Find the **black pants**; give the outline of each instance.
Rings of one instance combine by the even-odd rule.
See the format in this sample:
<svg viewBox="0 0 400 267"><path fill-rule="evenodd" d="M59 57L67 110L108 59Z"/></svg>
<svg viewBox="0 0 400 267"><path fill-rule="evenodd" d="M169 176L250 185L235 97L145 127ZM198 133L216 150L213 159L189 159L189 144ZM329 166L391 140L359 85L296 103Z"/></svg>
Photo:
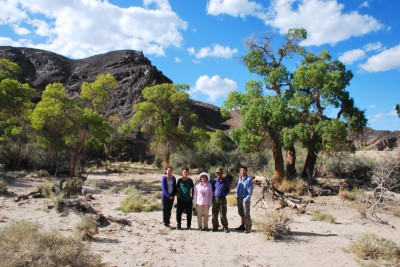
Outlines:
<svg viewBox="0 0 400 267"><path fill-rule="evenodd" d="M163 222L165 226L171 225L170 224L171 213L172 209L174 200L172 200L167 197L163 197L162 200L163 218Z"/></svg>
<svg viewBox="0 0 400 267"><path fill-rule="evenodd" d="M177 223L178 227L181 227L182 215L182 214L185 209L187 216L187 225L188 229L191 225L192 215L192 201L182 201L178 200L177 203L177 211L176 215Z"/></svg>

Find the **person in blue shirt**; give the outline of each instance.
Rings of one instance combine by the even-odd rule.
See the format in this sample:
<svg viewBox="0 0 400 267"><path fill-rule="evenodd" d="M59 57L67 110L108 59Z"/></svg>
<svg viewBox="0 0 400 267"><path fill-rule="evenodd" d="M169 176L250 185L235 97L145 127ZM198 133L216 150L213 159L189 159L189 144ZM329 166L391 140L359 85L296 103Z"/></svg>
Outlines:
<svg viewBox="0 0 400 267"><path fill-rule="evenodd" d="M182 178L178 179L177 184L177 210L176 214L177 226L177 230L182 230L181 226L182 216L184 210L186 211L187 219L187 230L191 229L192 211L193 193L194 195L194 185L193 181L189 176L189 168L185 166L182 170Z"/></svg>
<svg viewBox="0 0 400 267"><path fill-rule="evenodd" d="M170 222L171 214L175 196L176 194L176 178L172 175L173 169L170 165L166 169L166 173L162 176L161 181L162 199L163 221L163 222L166 227L170 227Z"/></svg>
<svg viewBox="0 0 400 267"><path fill-rule="evenodd" d="M223 171L220 167L216 172L217 177L212 180L213 195L212 204L212 222L213 226L212 231L218 231L219 224L218 219L220 213L220 218L223 229L225 233L229 233L227 215L227 202L226 197L230 191L229 179L223 177Z"/></svg>
<svg viewBox="0 0 400 267"><path fill-rule="evenodd" d="M237 190L236 194L237 198L238 213L241 218L241 225L235 229L247 233L251 233L252 223L250 212L250 202L253 190L253 181L251 177L247 175L247 166L242 165L240 169L240 175L238 181Z"/></svg>

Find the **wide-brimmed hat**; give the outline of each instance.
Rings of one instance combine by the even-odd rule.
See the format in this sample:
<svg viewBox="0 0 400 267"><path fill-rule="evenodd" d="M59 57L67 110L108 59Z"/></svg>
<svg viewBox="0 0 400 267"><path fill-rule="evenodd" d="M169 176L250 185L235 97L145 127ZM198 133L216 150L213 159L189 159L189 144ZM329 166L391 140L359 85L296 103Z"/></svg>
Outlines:
<svg viewBox="0 0 400 267"><path fill-rule="evenodd" d="M216 173L223 173L223 169L222 168L218 168L216 171Z"/></svg>
<svg viewBox="0 0 400 267"><path fill-rule="evenodd" d="M207 172L203 172L199 174L198 178L200 181L202 176L206 176L208 181L210 178L209 174Z"/></svg>

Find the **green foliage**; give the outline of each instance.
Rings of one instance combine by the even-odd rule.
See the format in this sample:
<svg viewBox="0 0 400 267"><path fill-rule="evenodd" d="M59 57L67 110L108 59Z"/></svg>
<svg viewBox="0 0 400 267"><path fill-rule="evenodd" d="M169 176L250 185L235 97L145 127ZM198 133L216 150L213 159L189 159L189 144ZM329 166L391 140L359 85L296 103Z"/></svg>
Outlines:
<svg viewBox="0 0 400 267"><path fill-rule="evenodd" d="M399 117L400 117L400 104L397 104L396 106L396 110Z"/></svg>
<svg viewBox="0 0 400 267"><path fill-rule="evenodd" d="M73 147L74 151L71 163L70 175L75 177L76 166L80 152L83 147L91 147L102 146L104 142L109 136L112 128L111 124L107 122L101 113L104 109L104 106L112 90L117 87L117 80L110 74L100 74L93 83L83 82L79 100L66 95L64 87L61 83L54 83L48 85L42 95L42 99L36 106L31 117L32 126L39 132L37 140L42 148L55 153Z"/></svg>
<svg viewBox="0 0 400 267"><path fill-rule="evenodd" d="M8 60L9 59L0 58L0 81L7 78L11 78L20 72L20 67L15 63Z"/></svg>
<svg viewBox="0 0 400 267"><path fill-rule="evenodd" d="M353 253L358 257L363 260L367 260L371 261L379 266L398 266L400 263L400 248L395 242L388 239L378 237L377 235L370 233L364 233L355 240L351 244L348 248L349 251Z"/></svg>
<svg viewBox="0 0 400 267"><path fill-rule="evenodd" d="M165 161L168 166L169 160L170 153L193 147L195 141L200 140L205 136L201 129L191 128L191 123L196 117L188 107L189 100L189 96L187 92L189 86L185 85L168 84L164 83L143 89L142 93L145 101L139 103L134 106L135 112L129 123L123 126L123 131L128 132L139 132L143 133L151 139L151 147L157 152L165 156Z"/></svg>
<svg viewBox="0 0 400 267"><path fill-rule="evenodd" d="M134 212L146 212L157 211L161 210L161 205L158 200L152 199L148 196L143 195L143 192L134 189L129 192L129 193L126 197L120 204L119 208L118 209L125 213Z"/></svg>
<svg viewBox="0 0 400 267"><path fill-rule="evenodd" d="M334 224L335 222L335 218L331 215L318 210L316 210L311 212L311 220L314 221L321 221L328 222Z"/></svg>
<svg viewBox="0 0 400 267"><path fill-rule="evenodd" d="M87 267L103 266L99 257L91 253L88 246L81 241L71 238L61 237L60 234L44 232L40 230L39 226L33 224L25 221L21 221L7 226L0 229L0 261L2 266L6 267L29 266L35 267L44 266L89 266Z"/></svg>

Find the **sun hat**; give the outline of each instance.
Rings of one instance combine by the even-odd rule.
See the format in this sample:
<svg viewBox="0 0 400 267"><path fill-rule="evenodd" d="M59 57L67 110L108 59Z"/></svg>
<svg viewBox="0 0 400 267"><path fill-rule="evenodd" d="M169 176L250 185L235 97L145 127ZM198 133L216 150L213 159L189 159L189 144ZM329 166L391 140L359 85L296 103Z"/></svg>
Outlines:
<svg viewBox="0 0 400 267"><path fill-rule="evenodd" d="M202 176L206 176L208 181L210 178L209 174L207 172L203 172L199 174L198 178L200 181Z"/></svg>

